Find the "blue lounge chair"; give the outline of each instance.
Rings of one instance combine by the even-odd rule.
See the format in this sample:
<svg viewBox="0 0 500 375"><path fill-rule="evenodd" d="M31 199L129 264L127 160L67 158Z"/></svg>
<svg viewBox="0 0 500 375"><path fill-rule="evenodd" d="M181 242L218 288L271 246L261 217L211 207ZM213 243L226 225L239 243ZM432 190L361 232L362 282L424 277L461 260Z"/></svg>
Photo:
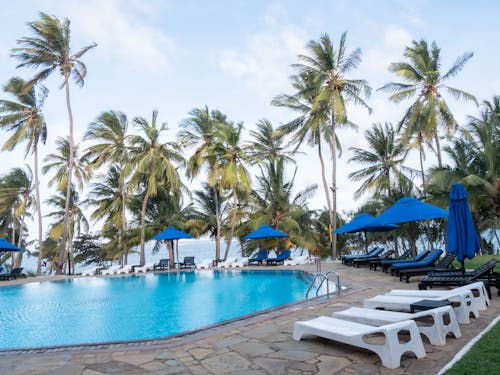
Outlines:
<svg viewBox="0 0 500 375"><path fill-rule="evenodd" d="M357 259L365 257L372 257L380 255L380 254L383 250L383 248L377 247L364 254L346 255L342 255L341 258L342 263L347 265L347 264L351 263L353 259Z"/></svg>
<svg viewBox="0 0 500 375"><path fill-rule="evenodd" d="M406 280L407 283L409 283L409 279L414 276L426 275L430 272L444 272L453 270L451 267L452 263L455 258L455 254L448 254L441 259L438 263L433 266L424 267L420 267L410 268L398 270L400 279L400 281Z"/></svg>
<svg viewBox="0 0 500 375"><path fill-rule="evenodd" d="M179 267L183 269L188 268L192 268L193 266L196 270L196 265L194 261L194 256L186 256L188 257L184 257L184 261L179 263Z"/></svg>
<svg viewBox="0 0 500 375"><path fill-rule="evenodd" d="M282 250L276 258L267 258L266 261L266 265L278 265L279 263L284 264L284 261L288 259L290 257L291 253L291 251L289 250Z"/></svg>
<svg viewBox="0 0 500 375"><path fill-rule="evenodd" d="M26 275L22 273L23 268L22 267L20 268L13 268L10 273L4 273L0 274L0 280L8 280L20 278L26 278Z"/></svg>
<svg viewBox="0 0 500 375"><path fill-rule="evenodd" d="M159 263L154 265L153 268L153 270L158 270L156 269L165 270L170 268L170 259L160 259Z"/></svg>
<svg viewBox="0 0 500 375"><path fill-rule="evenodd" d="M260 265L261 265L264 260L267 260L268 256L268 252L265 250L260 250L257 255L257 256L248 260L248 264L251 265L252 263L256 263Z"/></svg>
<svg viewBox="0 0 500 375"><path fill-rule="evenodd" d="M394 250L390 250L384 251L384 248L379 248L379 250L381 249L380 253L378 255L374 256L361 256L357 258L352 259L349 264L358 268L359 268L360 265L364 264L368 264L372 261L387 259L391 258L390 257L394 252Z"/></svg>
<svg viewBox="0 0 500 375"><path fill-rule="evenodd" d="M426 257L419 261L392 264L391 269L391 275L399 275L399 270L408 269L418 267L426 267L433 266L438 259L442 255L443 251L439 249L435 249L430 252Z"/></svg>
<svg viewBox="0 0 500 375"><path fill-rule="evenodd" d="M427 250L425 250L416 255L414 259L402 260L382 260L382 263L381 261L383 272L387 273L389 268L390 268L395 264L401 264L411 262L416 262L420 261L426 257L429 253L431 251Z"/></svg>

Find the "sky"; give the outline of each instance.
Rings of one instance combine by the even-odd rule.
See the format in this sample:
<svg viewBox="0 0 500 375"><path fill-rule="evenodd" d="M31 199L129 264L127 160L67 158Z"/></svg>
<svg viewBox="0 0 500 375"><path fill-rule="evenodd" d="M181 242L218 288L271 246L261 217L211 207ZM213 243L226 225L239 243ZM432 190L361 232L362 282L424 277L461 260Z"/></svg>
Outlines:
<svg viewBox="0 0 500 375"><path fill-rule="evenodd" d="M376 90L386 83L400 80L387 70L390 63L403 61L404 48L414 40L435 41L441 49L442 69L446 70L466 51L475 55L448 85L473 93L480 102L500 93L498 32L494 32L500 10L500 3L492 1L440 0L409 0L263 1L213 0L209 1L113 0L21 0L3 5L0 29L0 83L2 87L13 75L31 79L33 71L15 68L18 62L9 56L18 39L31 35L25 23L38 19L39 11L71 20L71 45L74 52L94 42L98 45L82 58L88 69L84 87L70 86L77 144L81 142L86 128L102 111L121 110L130 118L140 116L150 119L153 109L159 109L159 120L169 125L166 141L175 141L179 125L192 109L206 106L223 111L231 121L243 122L247 133L260 119L269 119L275 127L294 119L294 112L269 105L272 98L281 93L293 94L289 78L294 72L291 65L298 62L297 54L307 54L306 43L327 33L337 46L341 34L346 30L348 50L362 49L362 63L351 73L349 79L366 79L374 91L367 102L374 109L371 114L359 107L348 107L348 117L359 126L358 131L341 129L338 133L343 149L338 165L338 209L343 212L355 210L364 200L354 200L354 191L360 186L348 180L348 174L361 166L348 162L352 153L348 148L365 146L364 131L377 122L398 122L410 101L396 105L389 102L387 94ZM40 149L42 156L55 151L55 139L68 134L68 119L60 76L55 75L44 82L50 91L44 107L48 128L47 144ZM316 150L303 148L304 154L297 157L296 191L312 184L318 184L318 189L309 206L316 209L326 207ZM14 151L0 153L0 176L24 164L32 165L31 157L24 158L24 147ZM479 110L474 104L446 98L459 123L463 125L468 115L477 115ZM42 201L54 191L46 186L50 175L41 176ZM417 154L411 154L407 164L418 169ZM437 162L430 152L425 163L429 167ZM191 189L198 188L198 183L184 180ZM7 135L1 132L0 141L2 145Z"/></svg>

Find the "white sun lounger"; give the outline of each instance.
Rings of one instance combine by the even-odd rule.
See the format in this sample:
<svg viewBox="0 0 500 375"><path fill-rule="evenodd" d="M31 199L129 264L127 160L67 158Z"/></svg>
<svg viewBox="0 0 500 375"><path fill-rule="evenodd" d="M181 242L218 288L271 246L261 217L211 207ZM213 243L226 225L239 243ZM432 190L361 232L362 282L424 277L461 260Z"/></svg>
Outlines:
<svg viewBox="0 0 500 375"><path fill-rule="evenodd" d="M386 294L390 295L394 295L407 296L427 298L435 298L443 296L453 291L470 290L477 305L478 309L483 311L486 310L490 302L486 288L483 282L479 281L449 290L406 290L402 289L392 290Z"/></svg>
<svg viewBox="0 0 500 375"><path fill-rule="evenodd" d="M376 353L380 358L384 366L393 369L400 366L400 359L402 354L409 351L413 352L419 358L424 358L426 355L422 341L415 322L411 320L386 325L378 327L322 316L311 320L294 322L293 339L299 341L303 336L308 334L326 338L332 340L367 349ZM364 338L365 336L378 333L384 334L385 339L383 344L374 344L365 342ZM410 337L409 342L400 342L397 334L401 331L409 331Z"/></svg>
<svg viewBox="0 0 500 375"><path fill-rule="evenodd" d="M197 263L197 268L200 269L210 269L212 267L213 261L209 259L208 259Z"/></svg>
<svg viewBox="0 0 500 375"><path fill-rule="evenodd" d="M218 266L220 268L228 268L232 267L235 262L236 264L237 258L228 258L223 262L219 263Z"/></svg>
<svg viewBox="0 0 500 375"><path fill-rule="evenodd" d="M455 313L451 305L414 313L410 313L352 307L346 310L334 313L333 317L354 322L378 326L408 320L413 320L416 322L419 332L427 337L432 345L442 346L446 344L446 337L448 333L452 333L457 338L461 337L461 333ZM415 319L430 318L423 322ZM432 319L432 323L427 322Z"/></svg>
<svg viewBox="0 0 500 375"><path fill-rule="evenodd" d="M116 274L121 267L122 266L116 265L114 266L112 266L104 270L102 270L101 275L111 275Z"/></svg>
<svg viewBox="0 0 500 375"><path fill-rule="evenodd" d="M470 313L472 312L475 317L479 317L479 311L470 291L460 291L434 298L427 298L425 299L444 300L448 300L454 302L454 309L458 322L462 324L470 324ZM390 295L379 295L374 297L364 300L364 308L395 310L398 311L410 311L410 305L415 303L423 299L422 297L396 296Z"/></svg>
<svg viewBox="0 0 500 375"><path fill-rule="evenodd" d="M148 263L140 267L136 267L134 270L135 275L136 274L141 273L145 273L149 271L154 270L154 263Z"/></svg>
<svg viewBox="0 0 500 375"><path fill-rule="evenodd" d="M125 265L116 272L118 274L128 274L132 272L132 265Z"/></svg>
<svg viewBox="0 0 500 375"><path fill-rule="evenodd" d="M237 259L235 263L233 263L233 267L244 267L248 266L248 257L244 257L244 258Z"/></svg>
<svg viewBox="0 0 500 375"><path fill-rule="evenodd" d="M97 272L98 267L94 267L94 268L82 272L82 276L95 276Z"/></svg>

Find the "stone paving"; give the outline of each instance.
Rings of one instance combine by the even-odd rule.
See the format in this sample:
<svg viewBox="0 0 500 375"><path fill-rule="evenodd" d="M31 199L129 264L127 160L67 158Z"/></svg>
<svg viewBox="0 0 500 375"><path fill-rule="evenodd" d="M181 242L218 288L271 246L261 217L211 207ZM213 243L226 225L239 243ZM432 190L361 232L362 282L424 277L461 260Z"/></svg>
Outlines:
<svg viewBox="0 0 500 375"><path fill-rule="evenodd" d="M252 375L257 374L435 374L451 360L459 350L500 314L500 300L494 288L491 306L469 325L461 325L462 337L458 339L449 337L444 347L432 346L424 339L427 358L418 360L412 355L404 355L401 360L401 367L392 371L383 367L377 355L365 350L319 338L307 339L297 342L292 340L293 322L332 313L353 306L361 306L364 299L397 288L416 289L418 279L409 284L400 283L398 279L389 275L364 269L355 269L336 263L329 265L339 272L342 284L349 287L338 298L327 300L313 300L287 306L190 333L159 340L90 346L78 346L40 351L0 351L0 374L102 375L100 374L191 374L195 375L224 374Z"/></svg>

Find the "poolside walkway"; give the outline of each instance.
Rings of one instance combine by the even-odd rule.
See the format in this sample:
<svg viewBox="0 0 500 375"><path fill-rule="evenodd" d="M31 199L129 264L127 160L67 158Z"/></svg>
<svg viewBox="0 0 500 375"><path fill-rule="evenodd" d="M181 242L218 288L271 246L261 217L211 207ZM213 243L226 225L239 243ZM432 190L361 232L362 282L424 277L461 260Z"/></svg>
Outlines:
<svg viewBox="0 0 500 375"><path fill-rule="evenodd" d="M497 290L492 288L492 302L487 311L481 311L481 316L468 325L461 325L462 337L458 339L449 337L444 347L432 346L424 339L427 358L419 360L412 356L403 356L400 369L390 370L383 367L378 357L371 352L322 339L309 339L298 342L292 340L293 322L324 315L353 306L361 306L364 299L397 288L417 289L417 280L409 284L400 283L399 279L383 273L349 267L336 263L329 265L340 273L342 284L350 286L339 298L326 301L310 301L289 306L188 334L160 340L93 346L80 346L30 352L0 352L0 374L76 374L89 375L112 374L239 374L243 375L262 374L435 374L451 360L459 350L500 314L500 297L496 295Z"/></svg>

